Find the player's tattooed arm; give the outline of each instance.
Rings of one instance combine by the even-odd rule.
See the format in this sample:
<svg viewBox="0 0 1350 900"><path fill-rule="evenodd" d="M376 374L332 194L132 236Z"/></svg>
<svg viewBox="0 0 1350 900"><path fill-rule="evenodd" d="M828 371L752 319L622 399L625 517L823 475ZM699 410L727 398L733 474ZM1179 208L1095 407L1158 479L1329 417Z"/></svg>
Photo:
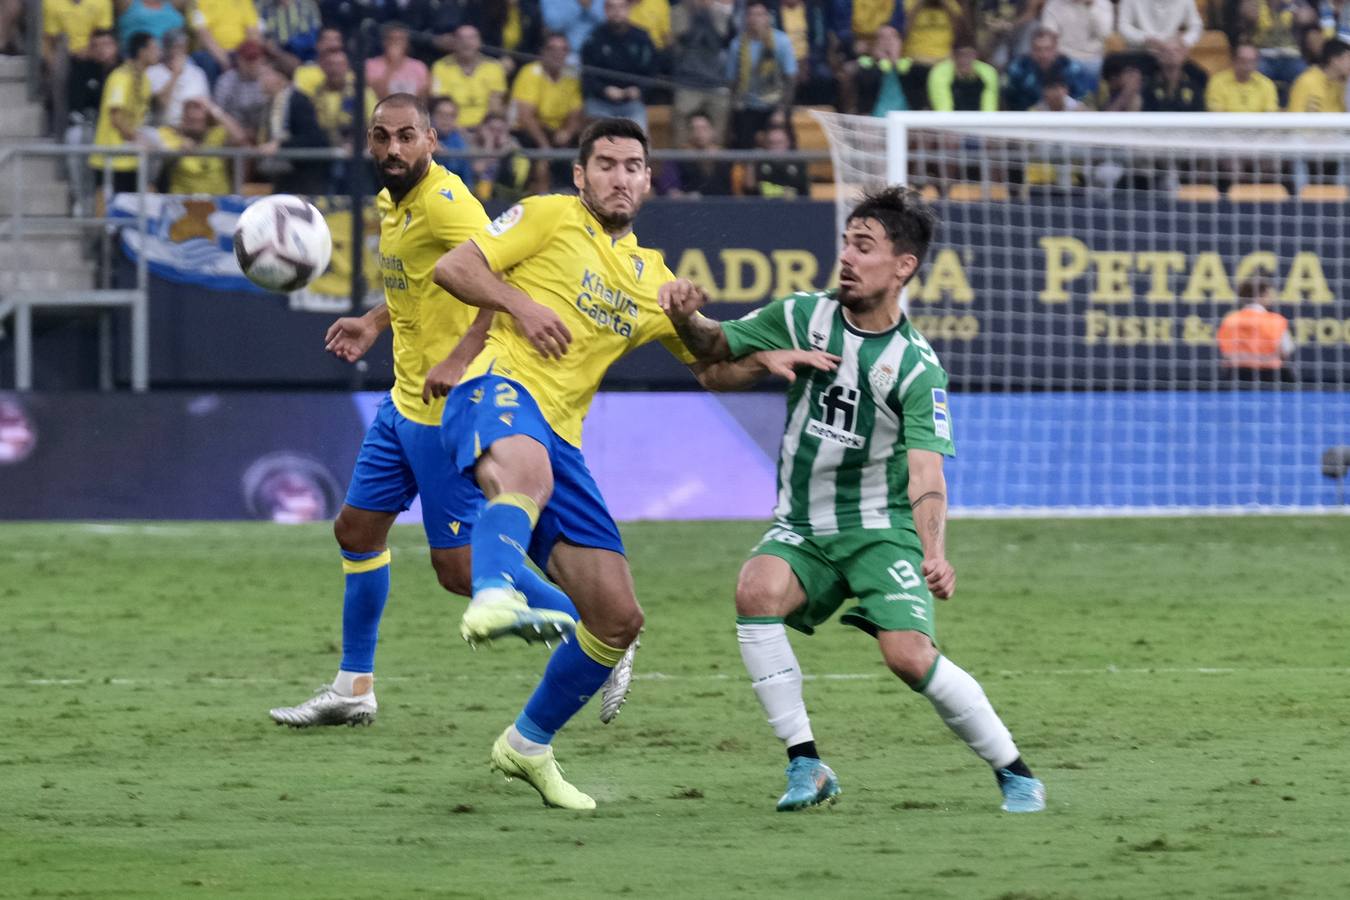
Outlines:
<svg viewBox="0 0 1350 900"><path fill-rule="evenodd" d="M700 316L699 311L710 299L705 291L689 279L677 279L661 285L658 291L658 303L669 318L681 340L700 363L719 363L731 358L730 348L720 324Z"/></svg>
<svg viewBox="0 0 1350 900"><path fill-rule="evenodd" d="M706 389L714 391L733 391L750 387L768 373L785 379L790 383L795 382L800 369L814 369L826 372L837 370L839 357L822 351L810 350L771 350L756 352L738 359L709 364L697 363L691 367L702 386Z"/></svg>
<svg viewBox="0 0 1350 900"><path fill-rule="evenodd" d="M947 494L942 455L934 451L914 449L907 451L909 474L908 492L914 524L922 545L924 556L922 572L932 593L940 599L949 599L955 592L955 571L946 558L945 535L948 508Z"/></svg>

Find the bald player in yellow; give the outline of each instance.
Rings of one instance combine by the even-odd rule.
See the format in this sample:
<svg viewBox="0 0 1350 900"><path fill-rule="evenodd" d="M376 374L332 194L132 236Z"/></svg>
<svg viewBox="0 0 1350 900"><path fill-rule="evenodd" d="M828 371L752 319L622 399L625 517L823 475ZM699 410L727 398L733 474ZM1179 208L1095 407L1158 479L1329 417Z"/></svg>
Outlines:
<svg viewBox="0 0 1350 900"><path fill-rule="evenodd" d="M628 119L598 119L583 131L572 177L580 195L527 198L445 256L436 266L435 281L466 303L483 308L473 330L489 328L486 345L450 393L441 432L455 469L472 474L487 500L473 534L473 597L460 625L462 637L474 644L526 609L520 582L527 554L573 598L580 612L575 641L559 646L525 708L492 746L491 765L509 777L526 779L549 806L590 810L595 801L564 780L552 754L552 737L603 685L602 720L612 704L621 703L631 671L631 649L643 622L619 532L580 453L582 422L606 369L625 353L656 340L689 365L702 385L716 390L745 386L767 370L791 376L795 365L834 366L822 353L780 350L731 363L697 364L656 302L659 286L674 279L658 252L640 246L630 226L650 185L646 134ZM443 394L458 374L452 359L428 374L428 391Z"/></svg>
<svg viewBox="0 0 1350 900"><path fill-rule="evenodd" d="M361 317L340 318L327 332L327 349L350 363L362 357L384 329L393 329L394 387L381 403L360 449L345 502L334 525L345 572L342 660L335 681L300 706L270 710L274 722L295 727L372 722L377 711L372 677L378 628L389 590L388 529L420 493L424 526L437 579L449 592L468 594L470 583L470 536L483 500L472 480L446 466L439 432L444 400L422 395L428 369L448 358L462 369L482 347L481 332L461 344L476 313L436 285L431 275L438 258L488 225L483 207L458 176L431 161L438 141L424 105L413 95L395 93L375 106L367 141L384 187L376 199L381 221L379 250L385 302ZM553 640L571 634L577 612L565 595L531 572L522 578L522 590L532 604L506 631L532 640Z"/></svg>

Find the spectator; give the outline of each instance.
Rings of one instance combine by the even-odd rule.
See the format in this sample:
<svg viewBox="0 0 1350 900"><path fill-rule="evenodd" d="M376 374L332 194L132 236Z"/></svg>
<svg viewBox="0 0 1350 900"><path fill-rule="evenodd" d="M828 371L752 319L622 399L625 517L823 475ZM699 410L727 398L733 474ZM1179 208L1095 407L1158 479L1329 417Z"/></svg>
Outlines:
<svg viewBox="0 0 1350 900"><path fill-rule="evenodd" d="M1069 85L1063 77L1058 75L1051 75L1045 81L1042 87L1042 95L1040 100L1029 109L1033 111L1042 112L1070 112L1083 110L1085 106L1080 100L1073 97L1070 92Z"/></svg>
<svg viewBox="0 0 1350 900"><path fill-rule="evenodd" d="M23 50L15 34L23 30L21 23L24 17L25 6L23 0L0 0L0 55L23 55Z"/></svg>
<svg viewBox="0 0 1350 900"><path fill-rule="evenodd" d="M541 0L541 11L545 27L550 30L563 32L567 37L570 47L579 52L584 47L592 32L605 20L603 0Z"/></svg>
<svg viewBox="0 0 1350 900"><path fill-rule="evenodd" d="M345 53L344 38L340 29L332 27L322 27L316 38L314 61L301 64L292 72L292 79L297 88L308 95L313 96L325 79L325 75L321 62L325 54L333 48Z"/></svg>
<svg viewBox="0 0 1350 900"><path fill-rule="evenodd" d="M754 147L756 134L765 127L766 120L775 108L791 108L796 72L796 58L790 41L785 33L773 27L769 10L764 0L750 0L746 8L744 29L730 44L728 56L728 79L732 86L733 117L732 121L733 145L738 148Z"/></svg>
<svg viewBox="0 0 1350 900"><path fill-rule="evenodd" d="M85 56L71 58L66 85L69 122L64 131L64 142L70 146L89 145L93 139L104 86L108 77L119 65L118 46L115 34L111 29L98 29L91 34ZM87 208L88 198L93 194L92 183L93 174L86 161L71 155L66 161L67 176L73 201L72 209L76 215L83 215ZM59 127L66 123L54 123Z"/></svg>
<svg viewBox="0 0 1350 900"><path fill-rule="evenodd" d="M150 108L151 92L147 70L160 59L160 45L154 36L140 31L128 40L129 54L127 60L108 75L103 90L94 139L95 145L113 147L130 146L149 143L141 134ZM100 154L89 156L89 166L98 174L109 168L112 172L110 185L104 185L114 193L136 191L138 160L134 155L118 155L107 160Z"/></svg>
<svg viewBox="0 0 1350 900"><path fill-rule="evenodd" d="M871 53L858 58L856 66L856 78L859 112L864 115L883 116L891 111L920 110L927 107L928 101L926 90L928 70L903 55L903 44L899 32L891 26L883 26L877 33Z"/></svg>
<svg viewBox="0 0 1350 900"><path fill-rule="evenodd" d="M263 50L260 44L253 42L244 42L236 52L235 67L223 74L215 84L213 96L215 103L237 121L253 135L262 125L263 110L268 104L260 80L263 63Z"/></svg>
<svg viewBox="0 0 1350 900"><path fill-rule="evenodd" d="M498 113L491 113L485 117L475 135L476 149L497 154L493 156L473 160L474 190L481 201L514 202L529 192L532 169L528 159L521 155L519 146L511 134L504 116Z"/></svg>
<svg viewBox="0 0 1350 900"><path fill-rule="evenodd" d="M800 103L838 106L837 76L830 59L832 34L829 21L831 10L824 0L778 0L777 25L789 38L797 64L796 84L793 98ZM895 2L891 7L903 18L903 2Z"/></svg>
<svg viewBox="0 0 1350 900"><path fill-rule="evenodd" d="M1145 111L1160 112L1204 112L1207 76L1203 69L1187 59L1187 47L1178 36L1162 43L1159 49L1157 70L1147 80L1143 93L1143 107Z"/></svg>
<svg viewBox="0 0 1350 900"><path fill-rule="evenodd" d="M516 116L517 137L523 146L539 148L561 148L573 146L581 126L583 105L580 82L575 72L566 68L569 47L565 35L552 32L544 41L540 59L523 67L518 74L512 88L512 99Z"/></svg>
<svg viewBox="0 0 1350 900"><path fill-rule="evenodd" d="M772 157L776 153L785 153L791 150L791 138L787 128L775 125L762 132L764 157L747 168L746 191L752 195L768 198L788 198L809 197L810 191L807 167L805 163Z"/></svg>
<svg viewBox="0 0 1350 900"><path fill-rule="evenodd" d="M172 150L186 150L247 145L248 137L242 126L205 96L191 97L184 103L180 120L176 126L162 126L159 130L160 145ZM183 195L204 194L220 196L232 193L230 161L222 157L184 156L169 160L160 178L161 188L169 193Z"/></svg>
<svg viewBox="0 0 1350 900"><path fill-rule="evenodd" d="M1001 71L1005 70L1012 60L1030 51L1029 36L1044 6L1045 0L971 0L966 5L970 9L969 22L976 29L977 55Z"/></svg>
<svg viewBox="0 0 1350 900"><path fill-rule="evenodd" d="M1321 4L1321 25L1324 36L1328 39L1334 38L1350 43L1350 0L1325 0Z"/></svg>
<svg viewBox="0 0 1350 900"><path fill-rule="evenodd" d="M1237 40L1248 41L1258 49L1260 56L1260 72L1274 82L1282 93L1287 93L1289 86L1308 68L1301 54L1301 39L1304 32L1317 29L1318 14L1314 6L1301 0L1240 0L1237 6L1235 27L1232 31Z"/></svg>
<svg viewBox="0 0 1350 900"><path fill-rule="evenodd" d="M1232 371L1241 379L1264 381L1295 380L1289 365L1295 346L1285 317L1268 309L1267 305L1274 296L1270 283L1260 278L1243 282L1239 287L1239 299L1244 302L1243 308L1227 313L1217 330L1217 342L1223 367Z"/></svg>
<svg viewBox="0 0 1350 900"><path fill-rule="evenodd" d="M111 0L43 0L44 55L50 70L53 64L57 40L64 36L66 51L73 59L87 56L91 36L94 31L113 27L113 5Z"/></svg>
<svg viewBox="0 0 1350 900"><path fill-rule="evenodd" d="M689 140L691 116L701 112L711 121L714 132L720 138L727 133L731 100L727 76L727 48L733 32L731 6L712 0L683 0L672 9L672 70L676 85L672 100L672 138L675 146L682 146Z"/></svg>
<svg viewBox="0 0 1350 900"><path fill-rule="evenodd" d="M471 159L463 154L471 148L471 137L460 128L458 120L458 106L451 97L433 97L429 105L432 126L436 132L439 146L434 155L435 161L461 178L471 190L476 183Z"/></svg>
<svg viewBox="0 0 1350 900"><path fill-rule="evenodd" d="M629 118L646 128L647 120L642 89L633 78L655 74L656 51L646 32L630 24L628 17L628 0L604 0L605 23L593 31L582 50L583 74L582 80L585 114L590 117L611 116Z"/></svg>
<svg viewBox="0 0 1350 900"><path fill-rule="evenodd" d="M1117 30L1132 47L1158 50L1163 43L1179 37L1184 47L1188 49L1198 42L1204 31L1204 26L1195 3L1190 0L1119 0Z"/></svg>
<svg viewBox="0 0 1350 900"><path fill-rule="evenodd" d="M458 105L460 126L471 130L477 126L489 112L500 113L504 111L507 84L506 73L501 63L484 56L481 52L482 43L480 33L474 25L462 24L455 31L455 51L434 63L431 72L431 93L438 96L451 96Z"/></svg>
<svg viewBox="0 0 1350 900"><path fill-rule="evenodd" d="M1311 67L1296 80L1291 88L1288 112L1318 112L1345 113L1347 109L1345 101L1346 84L1350 74L1350 45L1334 38L1323 45L1320 65Z"/></svg>
<svg viewBox="0 0 1350 900"><path fill-rule="evenodd" d="M318 39L322 26L321 15L316 0L263 0L259 11L263 41L269 56L280 61L284 69L293 74L299 64L318 61Z"/></svg>
<svg viewBox="0 0 1350 900"><path fill-rule="evenodd" d="M258 173L271 182L277 192L314 195L325 193L328 187L329 163L323 160L296 160L282 159L276 156L278 150L328 147L328 140L318 122L314 105L306 95L296 89L278 63L269 60L262 63L259 80L268 102L259 136L258 150L262 157L258 163Z"/></svg>
<svg viewBox="0 0 1350 900"><path fill-rule="evenodd" d="M732 164L703 158L696 160L663 163L658 181L658 190L662 194L674 197L726 196L733 194L732 173ZM689 139L684 148L707 155L722 151L713 120L706 114L696 111L689 119Z"/></svg>
<svg viewBox="0 0 1350 900"><path fill-rule="evenodd" d="M933 67L928 78L929 106L936 111L976 111L993 112L998 110L999 98L999 75L994 67L977 59L973 40L965 38L957 40L952 57Z"/></svg>
<svg viewBox="0 0 1350 900"><path fill-rule="evenodd" d="M326 136L330 146L339 147L349 146L352 141L352 128L357 114L355 79L345 52L339 47L328 47L319 61L324 80L310 92L297 85L298 90L310 97L319 126ZM365 120L368 125L377 100L373 92L368 86L365 90L364 108Z"/></svg>
<svg viewBox="0 0 1350 900"><path fill-rule="evenodd" d="M67 107L74 125L89 125L89 137L92 137L92 125L96 121L106 80L119 64L117 39L111 29L97 29L90 35L85 55L71 59L67 85ZM68 138L67 143L88 143L88 140L72 140Z"/></svg>
<svg viewBox="0 0 1350 900"><path fill-rule="evenodd" d="M508 73L514 66L513 53L533 54L539 52L543 44L543 23L539 0L498 0L483 3L478 11L476 23L480 30L482 40L485 45L492 48L500 48L508 54L502 57L503 64L508 66Z"/></svg>
<svg viewBox="0 0 1350 900"><path fill-rule="evenodd" d="M671 10L669 0L630 0L629 11L629 20L632 25L646 31L658 53L664 52L671 42L672 37Z"/></svg>
<svg viewBox="0 0 1350 900"><path fill-rule="evenodd" d="M167 0L131 0L130 5L117 15L117 27L121 52L125 56L129 57L129 42L132 35L138 33L147 33L158 41L169 31L186 29L186 21L178 9Z"/></svg>
<svg viewBox="0 0 1350 900"><path fill-rule="evenodd" d="M912 57L922 65L933 66L952 56L956 36L965 24L959 0L907 0L906 15L908 27L904 41Z"/></svg>
<svg viewBox="0 0 1350 900"><path fill-rule="evenodd" d="M1215 112L1275 112L1280 109L1276 86L1272 80L1257 70L1261 58L1256 47L1249 43L1242 43L1234 50L1232 61L1232 67L1216 74L1209 80L1205 93L1207 110Z"/></svg>
<svg viewBox="0 0 1350 900"><path fill-rule="evenodd" d="M260 43L259 16L252 0L193 0L190 15L190 23L199 48L193 59L203 68L212 83L225 71L232 67L231 54L247 41Z"/></svg>
<svg viewBox="0 0 1350 900"><path fill-rule="evenodd" d="M906 0L846 0L842 3L832 2L832 16L835 25L840 31L839 37L840 51L847 56L859 56L873 52L873 42L881 27L889 26L905 34L907 8L914 5Z"/></svg>
<svg viewBox="0 0 1350 900"><path fill-rule="evenodd" d="M381 28L382 54L365 61L366 80L379 99L394 93L409 93L419 97L426 97L429 84L429 72L426 64L409 56L410 33L406 25L396 22L388 22Z"/></svg>
<svg viewBox="0 0 1350 900"><path fill-rule="evenodd" d="M181 31L171 31L164 38L164 59L150 68L147 72L153 94L158 124L177 128L181 119L184 102L191 98L210 98L210 87L205 73L189 57L187 35Z"/></svg>
<svg viewBox="0 0 1350 900"><path fill-rule="evenodd" d="M1113 66L1109 59L1103 71L1104 81L1103 99L1101 105L1102 111L1121 112L1137 112L1143 110L1144 77L1141 69L1133 60L1125 59L1122 64Z"/></svg>
<svg viewBox="0 0 1350 900"><path fill-rule="evenodd" d="M1083 70L1084 86L1088 94L1095 93L1100 80L1103 59L1105 51L1104 42L1114 31L1115 8L1110 0L1046 0L1040 16L1041 25L1057 33L1062 52L1077 62Z"/></svg>
<svg viewBox="0 0 1350 900"><path fill-rule="evenodd" d="M1070 97L1080 101L1087 91L1083 70L1075 60L1059 52L1058 34L1052 29L1042 26L1033 34L1030 54L1017 57L1008 68L1005 96L1008 110L1024 111L1042 100L1044 85L1053 79L1063 81L1068 87Z"/></svg>

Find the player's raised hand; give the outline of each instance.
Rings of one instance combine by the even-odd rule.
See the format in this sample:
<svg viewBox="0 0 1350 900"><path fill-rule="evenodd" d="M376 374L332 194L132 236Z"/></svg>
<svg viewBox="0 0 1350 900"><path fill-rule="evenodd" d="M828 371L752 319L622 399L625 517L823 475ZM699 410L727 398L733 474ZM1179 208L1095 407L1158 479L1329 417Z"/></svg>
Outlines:
<svg viewBox="0 0 1350 900"><path fill-rule="evenodd" d="M944 600L950 599L954 595L956 583L956 574L953 567L945 558L935 559L924 559L921 567L921 571L926 580L928 588L935 597Z"/></svg>
<svg viewBox="0 0 1350 900"><path fill-rule="evenodd" d="M679 322L690 318L710 300L706 291L689 279L677 279L661 285L658 290L658 303L672 321Z"/></svg>
<svg viewBox="0 0 1350 900"><path fill-rule="evenodd" d="M840 356L817 350L773 350L759 352L758 357L769 373L785 378L790 384L796 381L798 368L809 368L827 372L835 371L840 361Z"/></svg>
<svg viewBox="0 0 1350 900"><path fill-rule="evenodd" d="M431 368L426 377L422 393L423 404L430 404L434 398L446 397L460 381L466 368L466 362L458 359L453 354Z"/></svg>
<svg viewBox="0 0 1350 900"><path fill-rule="evenodd" d="M553 359L560 359L565 355L572 340L571 333L558 314L551 309L535 301L512 310L511 314L514 318L518 329L543 357Z"/></svg>
<svg viewBox="0 0 1350 900"><path fill-rule="evenodd" d="M328 329L325 338L325 350L349 363L356 362L369 350L379 335L379 330L364 317L343 317L335 321Z"/></svg>

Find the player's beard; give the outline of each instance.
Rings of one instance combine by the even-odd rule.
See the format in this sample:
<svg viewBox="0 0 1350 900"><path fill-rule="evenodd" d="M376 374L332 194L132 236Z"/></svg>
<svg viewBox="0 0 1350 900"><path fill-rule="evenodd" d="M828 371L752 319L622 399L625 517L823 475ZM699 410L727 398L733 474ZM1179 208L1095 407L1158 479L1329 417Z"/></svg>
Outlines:
<svg viewBox="0 0 1350 900"><path fill-rule="evenodd" d="M407 194L424 176L430 164L430 156L425 156L409 164L399 173L389 173L383 164L378 167L379 176L383 187L387 188L393 196L402 196Z"/></svg>
<svg viewBox="0 0 1350 900"><path fill-rule="evenodd" d="M600 203L598 198L589 181L585 181L581 193L583 202L607 233L612 233L625 230L630 227L636 213L636 204L632 213L624 212L610 212L605 210Z"/></svg>

